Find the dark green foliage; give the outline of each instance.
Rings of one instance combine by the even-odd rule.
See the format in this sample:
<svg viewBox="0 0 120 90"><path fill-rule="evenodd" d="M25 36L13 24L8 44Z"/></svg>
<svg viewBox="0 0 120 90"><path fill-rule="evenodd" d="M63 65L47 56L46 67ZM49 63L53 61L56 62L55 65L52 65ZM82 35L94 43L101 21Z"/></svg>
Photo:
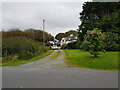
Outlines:
<svg viewBox="0 0 120 90"><path fill-rule="evenodd" d="M11 37L9 38L3 38L2 45L2 49L3 63L6 62L13 60L24 59L29 59L36 55L41 54L47 51L49 49L42 46L38 43L30 39L23 37Z"/></svg>
<svg viewBox="0 0 120 90"><path fill-rule="evenodd" d="M3 56L2 62L4 63L8 63L6 62L17 60L21 60L25 59L26 60L30 59L35 56L41 54L42 54L49 50L50 49L46 47L44 46L43 45L43 32L45 36L45 39L44 37L45 45L48 46L47 43L49 41L54 39L54 37L46 32L41 31L43 30L28 29L24 31L17 29L12 29L8 31L3 31L2 34L2 58Z"/></svg>
<svg viewBox="0 0 120 90"><path fill-rule="evenodd" d="M97 28L100 27L101 30L104 26L108 26L106 27L108 29L109 28L110 29L110 27L109 26L112 26L108 24L107 23L111 23L112 20L112 23L116 23L116 20L118 21L117 19L119 18L119 15L118 14L119 14L119 10L120 10L120 2L94 2L93 4L92 2L86 2L86 3L84 3L84 5L83 5L83 11L80 14L81 16L80 19L82 21L82 24L79 26L79 30L82 30L83 31L83 33L86 33L87 32L87 30L93 30L94 28ZM108 25L104 25L104 24L100 25L101 23L104 23L107 22L106 24ZM102 25L104 25L103 27ZM110 22L107 21L110 21ZM105 30L105 27L104 30ZM115 19L116 19L116 20Z"/></svg>
<svg viewBox="0 0 120 90"><path fill-rule="evenodd" d="M118 33L105 32L104 35L105 33L105 42L104 40L105 44L105 49L108 51L119 51L120 49L120 44L119 39L120 41L120 35L119 37Z"/></svg>
<svg viewBox="0 0 120 90"><path fill-rule="evenodd" d="M85 2L83 6L83 10L80 14L80 21L82 22L80 26L79 27L79 31L78 29L79 33L78 38L81 42L84 40L84 36L85 36L88 30L93 30L94 28L98 28L102 30L102 32L105 32L107 36L106 35L106 40L105 40L107 44L106 46L106 48L105 49L110 51L111 50L120 50L119 48L118 39L117 39L113 37L113 39L115 40L110 39L112 40L108 39L110 40L107 39L112 37L113 36L109 36L113 34L116 35L120 34L120 2ZM107 32L110 32L108 36ZM107 43L111 43L110 45ZM112 34L110 34L111 32ZM113 44L112 46L111 44L112 44ZM114 43L113 42L114 40Z"/></svg>
<svg viewBox="0 0 120 90"><path fill-rule="evenodd" d="M80 47L78 43L76 42L71 42L73 43L69 43L62 46L61 49L79 49Z"/></svg>
<svg viewBox="0 0 120 90"><path fill-rule="evenodd" d="M78 45L77 47L77 42L72 42L74 43L68 43L68 49L78 49L79 47Z"/></svg>
<svg viewBox="0 0 120 90"><path fill-rule="evenodd" d="M51 43L46 43L45 46L53 46L53 44Z"/></svg>
<svg viewBox="0 0 120 90"><path fill-rule="evenodd" d="M36 41L41 42L43 41L43 31L42 30L28 29L24 31L22 31L18 29L11 29L10 31L4 32L3 31L2 36L3 38L16 37L17 36L29 38ZM44 32L45 37L44 38L45 42L53 40L55 38L50 34L49 34L46 32Z"/></svg>
<svg viewBox="0 0 120 90"><path fill-rule="evenodd" d="M61 49L68 49L68 45L67 44L63 44L65 45L62 45Z"/></svg>

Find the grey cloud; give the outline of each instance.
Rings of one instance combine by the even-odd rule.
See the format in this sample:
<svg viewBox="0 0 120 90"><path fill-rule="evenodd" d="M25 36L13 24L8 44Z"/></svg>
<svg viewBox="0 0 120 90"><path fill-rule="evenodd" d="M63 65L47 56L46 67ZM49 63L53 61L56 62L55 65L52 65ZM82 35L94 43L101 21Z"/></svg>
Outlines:
<svg viewBox="0 0 120 90"><path fill-rule="evenodd" d="M44 2L46 3L38 2L39 3L35 2L13 2L6 2L2 4L2 9L3 15L2 19L3 29L17 28L24 29L30 28L41 29L42 25L42 19L44 18L46 21L46 28L45 30L53 35L58 34L56 33L68 31L68 29L77 29L77 27L80 23L79 18L79 12L82 11L82 3L75 2L71 3L71 2L62 3Z"/></svg>

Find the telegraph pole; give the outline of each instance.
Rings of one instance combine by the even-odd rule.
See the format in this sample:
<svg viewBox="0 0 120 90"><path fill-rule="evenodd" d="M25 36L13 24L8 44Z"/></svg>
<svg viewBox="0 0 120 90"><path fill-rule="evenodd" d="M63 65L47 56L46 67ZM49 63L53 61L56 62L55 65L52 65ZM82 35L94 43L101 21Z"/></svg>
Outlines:
<svg viewBox="0 0 120 90"><path fill-rule="evenodd" d="M45 32L44 34L45 30L45 19L43 19L43 46L45 46Z"/></svg>

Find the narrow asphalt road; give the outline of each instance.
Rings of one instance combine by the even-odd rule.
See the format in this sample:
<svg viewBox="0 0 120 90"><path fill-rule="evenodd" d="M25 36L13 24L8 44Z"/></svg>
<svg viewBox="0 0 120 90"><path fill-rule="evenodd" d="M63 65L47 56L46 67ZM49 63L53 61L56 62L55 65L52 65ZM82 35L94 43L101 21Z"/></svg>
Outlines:
<svg viewBox="0 0 120 90"><path fill-rule="evenodd" d="M3 77L2 83L3 88L117 88L118 86L118 71L111 71L95 70L80 68L78 68L66 67L66 63L64 63L64 51L62 50L56 50L48 56L40 60L23 65L19 66L11 67L3 67L2 73ZM56 58L54 57L57 56ZM57 53L59 54L56 54Z"/></svg>

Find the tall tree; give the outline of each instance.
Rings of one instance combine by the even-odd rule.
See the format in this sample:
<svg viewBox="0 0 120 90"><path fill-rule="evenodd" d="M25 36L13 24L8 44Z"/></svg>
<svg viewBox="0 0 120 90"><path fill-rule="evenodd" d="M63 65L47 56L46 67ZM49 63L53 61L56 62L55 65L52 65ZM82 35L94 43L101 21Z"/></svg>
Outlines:
<svg viewBox="0 0 120 90"><path fill-rule="evenodd" d="M80 18L81 24L79 27L78 32L79 30L79 36L78 34L79 42L81 42L82 43L84 39L84 35L85 36L87 31L89 30L93 30L94 28L98 28L102 30L101 32L105 33L106 37L105 41L106 43L106 50L120 50L119 47L120 49L119 45L120 46L119 44L120 36L117 35L120 34L120 2L87 2L83 4L83 10L80 14ZM116 37L111 38L111 35Z"/></svg>
<svg viewBox="0 0 120 90"><path fill-rule="evenodd" d="M82 22L80 26L79 27L79 31L78 29L80 35L79 36L80 40L83 40L84 35L86 34L87 30L93 30L95 28L99 28L103 30L102 32L106 32L111 28L112 28L117 31L118 29L117 30L114 28L118 28L118 24L119 20L116 24L116 21L111 19L114 17L114 19L118 19L119 17L118 15L120 14L118 13L120 9L120 2L87 2L83 4L83 10L80 14L80 21ZM113 13L114 15L112 18ZM81 29L82 33L80 31ZM115 15L116 13L116 17Z"/></svg>

